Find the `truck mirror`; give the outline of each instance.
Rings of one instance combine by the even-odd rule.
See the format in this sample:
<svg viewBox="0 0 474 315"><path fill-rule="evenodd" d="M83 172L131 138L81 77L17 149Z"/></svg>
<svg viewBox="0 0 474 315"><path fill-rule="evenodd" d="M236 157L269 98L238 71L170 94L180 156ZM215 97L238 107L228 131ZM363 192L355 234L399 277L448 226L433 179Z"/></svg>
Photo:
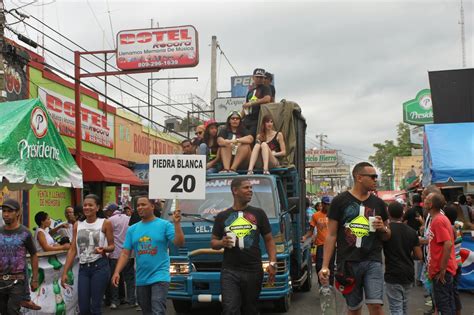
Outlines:
<svg viewBox="0 0 474 315"><path fill-rule="evenodd" d="M289 197L288 200L288 212L290 212L292 214L298 214L300 210L299 207L300 198L298 197Z"/></svg>

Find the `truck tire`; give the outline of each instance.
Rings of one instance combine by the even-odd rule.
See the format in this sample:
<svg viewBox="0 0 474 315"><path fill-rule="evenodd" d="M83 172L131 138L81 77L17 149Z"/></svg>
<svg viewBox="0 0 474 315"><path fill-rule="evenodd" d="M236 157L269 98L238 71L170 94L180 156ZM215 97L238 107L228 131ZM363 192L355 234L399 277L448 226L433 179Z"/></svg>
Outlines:
<svg viewBox="0 0 474 315"><path fill-rule="evenodd" d="M285 296L274 302L275 310L277 312L281 313L285 313L289 311L291 303L291 298L290 294L285 295Z"/></svg>
<svg viewBox="0 0 474 315"><path fill-rule="evenodd" d="M191 311L192 307L192 303L191 301L181 300L172 300L174 309L175 309L176 313L187 313Z"/></svg>
<svg viewBox="0 0 474 315"><path fill-rule="evenodd" d="M308 274L307 278L301 287L301 291L306 292L307 292L311 291L312 285L313 270L312 265L310 265L306 267Z"/></svg>

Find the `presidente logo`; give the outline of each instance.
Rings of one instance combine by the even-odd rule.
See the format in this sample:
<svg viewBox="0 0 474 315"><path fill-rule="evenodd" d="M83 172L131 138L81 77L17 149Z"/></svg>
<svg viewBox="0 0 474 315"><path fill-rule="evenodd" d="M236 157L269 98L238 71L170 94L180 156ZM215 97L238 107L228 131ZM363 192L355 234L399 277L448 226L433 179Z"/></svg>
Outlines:
<svg viewBox="0 0 474 315"><path fill-rule="evenodd" d="M229 230L236 234L238 238L243 238L249 234L252 230L257 228L253 225L253 224L243 217L239 217L231 223L229 227Z"/></svg>
<svg viewBox="0 0 474 315"><path fill-rule="evenodd" d="M369 235L369 223L368 219L364 216L359 215L351 221L348 225L348 227L355 236L360 238Z"/></svg>
<svg viewBox="0 0 474 315"><path fill-rule="evenodd" d="M30 125L33 132L38 139L40 139L44 137L47 133L48 129L48 122L47 117L45 112L42 108L38 107L35 107L32 111L31 116Z"/></svg>

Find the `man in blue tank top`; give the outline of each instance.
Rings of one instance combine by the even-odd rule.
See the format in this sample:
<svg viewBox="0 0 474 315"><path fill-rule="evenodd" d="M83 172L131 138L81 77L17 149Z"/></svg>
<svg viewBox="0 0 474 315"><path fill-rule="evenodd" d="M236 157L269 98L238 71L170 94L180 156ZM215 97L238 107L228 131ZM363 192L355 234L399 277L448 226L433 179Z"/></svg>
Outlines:
<svg viewBox="0 0 474 315"><path fill-rule="evenodd" d="M120 279L120 273L127 263L132 249L136 254L136 275L137 297L141 308L144 314L166 314L166 300L170 279L170 259L168 253L168 243L173 242L176 246L180 246L184 245L184 235L180 224L181 218L180 210L176 210L173 215L173 223L156 217L153 211L155 208L147 196L140 196L137 200L137 211L141 218L140 222L128 228L122 251L112 278L112 283L117 287Z"/></svg>

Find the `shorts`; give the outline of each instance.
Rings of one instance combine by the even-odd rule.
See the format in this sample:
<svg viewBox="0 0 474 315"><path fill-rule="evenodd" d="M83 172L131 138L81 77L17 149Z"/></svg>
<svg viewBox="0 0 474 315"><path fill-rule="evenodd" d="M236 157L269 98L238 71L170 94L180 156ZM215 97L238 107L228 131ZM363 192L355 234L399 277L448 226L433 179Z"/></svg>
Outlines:
<svg viewBox="0 0 474 315"><path fill-rule="evenodd" d="M355 280L355 284L353 290L348 294L344 295L349 310L357 310L361 308L364 301L364 294L365 296L365 304L378 304L383 305L384 285L384 277L382 263L377 261L363 261L359 262L352 262L350 263Z"/></svg>

